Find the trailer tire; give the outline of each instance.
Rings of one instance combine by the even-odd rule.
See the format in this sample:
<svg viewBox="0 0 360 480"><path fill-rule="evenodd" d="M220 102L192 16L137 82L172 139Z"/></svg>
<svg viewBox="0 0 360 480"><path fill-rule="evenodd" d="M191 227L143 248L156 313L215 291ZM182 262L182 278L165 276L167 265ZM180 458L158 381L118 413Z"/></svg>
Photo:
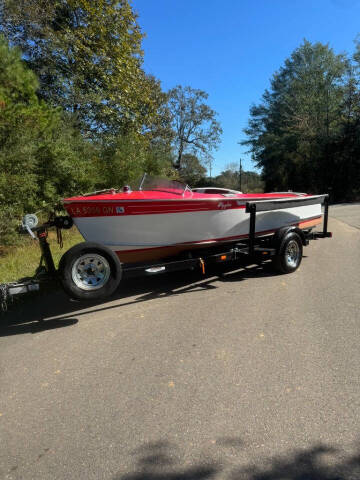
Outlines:
<svg viewBox="0 0 360 480"><path fill-rule="evenodd" d="M91 242L84 242L74 246L67 251L62 257L59 264L59 271L61 282L66 293L72 298L80 300L96 300L105 298L113 294L119 285L122 277L122 270L120 260L114 252L105 246Z"/></svg>
<svg viewBox="0 0 360 480"><path fill-rule="evenodd" d="M273 268L279 273L285 274L294 272L300 265L302 259L303 249L303 243L298 233L292 231L287 233L280 238L277 246L277 252L273 260Z"/></svg>

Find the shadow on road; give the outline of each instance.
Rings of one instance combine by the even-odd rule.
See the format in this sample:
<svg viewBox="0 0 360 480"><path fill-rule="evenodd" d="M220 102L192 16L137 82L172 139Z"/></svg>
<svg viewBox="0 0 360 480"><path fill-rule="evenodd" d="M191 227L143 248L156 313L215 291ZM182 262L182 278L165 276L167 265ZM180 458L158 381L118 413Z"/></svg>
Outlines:
<svg viewBox="0 0 360 480"><path fill-rule="evenodd" d="M206 464L187 467L185 468L179 467L180 460L177 451L176 447L168 442L160 441L147 444L136 450L134 454L137 458L137 462L136 472L124 475L118 474L112 480L198 480L209 479L221 470L216 463L210 462Z"/></svg>
<svg viewBox="0 0 360 480"><path fill-rule="evenodd" d="M41 331L66 327L78 323L78 317L88 314L114 309L155 299L177 295L181 295L218 288L214 283L219 282L240 282L254 277L259 278L278 275L266 263L262 266L255 265L241 266L237 263L213 267L208 269L204 276L197 271L185 271L175 274L164 274L156 276L124 280L119 289L110 299L94 302L74 301L68 298L62 290L50 291L43 294L30 295L22 301L11 305L9 311L0 317L0 337L28 333L37 333Z"/></svg>
<svg viewBox="0 0 360 480"><path fill-rule="evenodd" d="M293 451L285 455L261 459L257 463L237 467L232 465L227 466L224 460L215 462L209 459L201 464L183 467L175 446L165 442L155 442L144 446L133 453L137 458L134 473L118 474L112 480L199 480L219 477L228 480L360 480L360 452L349 454L337 447L321 444L316 445L311 448ZM240 439L229 439L228 446L240 449L244 446ZM225 445L217 441L216 446L220 448ZM223 449L224 453L226 459L226 453Z"/></svg>

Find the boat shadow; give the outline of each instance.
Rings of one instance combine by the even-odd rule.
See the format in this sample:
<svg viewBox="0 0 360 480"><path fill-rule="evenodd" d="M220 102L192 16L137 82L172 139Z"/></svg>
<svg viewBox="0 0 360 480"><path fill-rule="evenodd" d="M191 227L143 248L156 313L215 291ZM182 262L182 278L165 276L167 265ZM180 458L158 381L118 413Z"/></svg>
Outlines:
<svg viewBox="0 0 360 480"><path fill-rule="evenodd" d="M123 280L118 290L111 298L100 301L75 301L71 299L59 288L48 289L44 292L40 292L36 294L29 294L10 305L9 311L0 316L0 337L29 333L34 334L47 330L56 329L74 325L78 322L79 317L89 314L106 311L170 296L181 295L210 290L218 288L218 282L241 282L255 277L259 278L279 275L271 270L271 265L265 263L261 266L253 265L237 264L218 265L208 268L204 276L198 271L183 271L176 274L172 273L155 276L135 278Z"/></svg>

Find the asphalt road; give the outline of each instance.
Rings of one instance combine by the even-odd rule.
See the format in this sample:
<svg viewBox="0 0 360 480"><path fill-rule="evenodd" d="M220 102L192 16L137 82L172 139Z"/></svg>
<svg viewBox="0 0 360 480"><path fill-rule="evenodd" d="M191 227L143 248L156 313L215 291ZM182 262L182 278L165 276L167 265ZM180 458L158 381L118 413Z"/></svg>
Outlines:
<svg viewBox="0 0 360 480"><path fill-rule="evenodd" d="M336 207L328 225L334 233L334 238L311 242L299 271L282 277L252 266L226 272L212 271L205 276L189 273L129 282L110 302L90 306L70 301L61 293L35 298L1 318L0 341L0 479L200 480L209 478L232 480L327 480L360 478L360 230L352 225L359 225L360 205Z"/></svg>
<svg viewBox="0 0 360 480"><path fill-rule="evenodd" d="M337 204L330 207L331 215L332 217L340 220L346 223L351 226L360 229L360 203L355 203L351 204Z"/></svg>

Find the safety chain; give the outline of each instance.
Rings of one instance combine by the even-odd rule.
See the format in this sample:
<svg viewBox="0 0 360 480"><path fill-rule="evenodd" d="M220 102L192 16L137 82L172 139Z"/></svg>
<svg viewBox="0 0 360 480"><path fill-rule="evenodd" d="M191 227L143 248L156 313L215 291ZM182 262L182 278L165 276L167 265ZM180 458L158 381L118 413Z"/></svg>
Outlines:
<svg viewBox="0 0 360 480"><path fill-rule="evenodd" d="M55 224L56 226L57 242L61 250L63 247L63 240L62 235L61 226ZM55 206L53 211L51 212L49 216L48 223L51 223L55 221L56 217L56 211L59 211L63 209L61 205L60 204Z"/></svg>
<svg viewBox="0 0 360 480"><path fill-rule="evenodd" d="M8 307L7 303L9 295L9 288L7 284L0 284L0 298L1 310L4 312L6 312Z"/></svg>
<svg viewBox="0 0 360 480"><path fill-rule="evenodd" d="M57 242L59 245L60 249L64 248L63 247L63 241L61 228L56 227L58 228L56 228L57 236Z"/></svg>

